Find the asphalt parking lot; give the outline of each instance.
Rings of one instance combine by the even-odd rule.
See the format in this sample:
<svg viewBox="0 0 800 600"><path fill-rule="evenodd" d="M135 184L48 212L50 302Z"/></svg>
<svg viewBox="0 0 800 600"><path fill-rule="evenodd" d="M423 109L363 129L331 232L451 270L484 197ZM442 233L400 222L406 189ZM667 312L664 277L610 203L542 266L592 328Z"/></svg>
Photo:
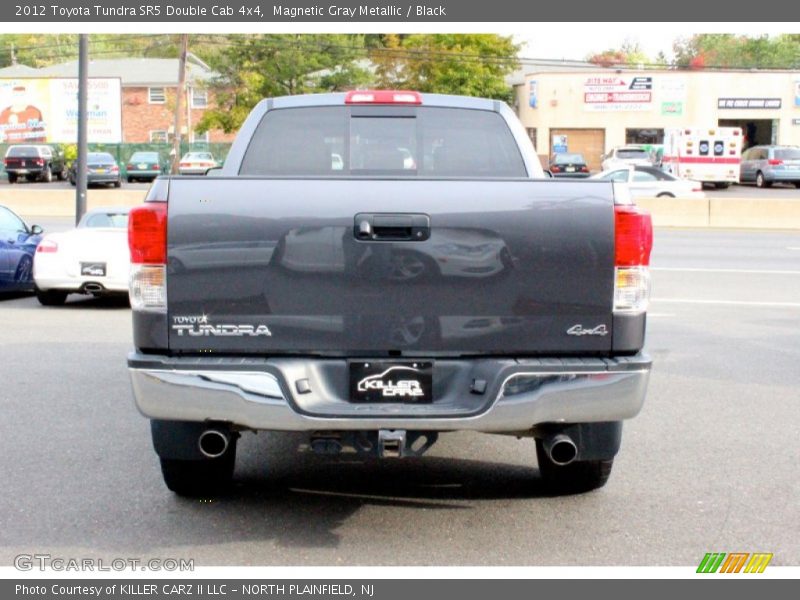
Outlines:
<svg viewBox="0 0 800 600"><path fill-rule="evenodd" d="M4 469L0 511L5 517L0 543L0 564L10 564L16 554L42 552L63 556L194 558L201 565L696 565L706 552L773 552L773 565L800 564L797 508L800 504L798 390L800 382L800 233L743 231L657 230L647 344L655 362L644 411L625 426L622 449L607 487L587 495L552 498L542 494L532 441L464 433L444 435L425 458L379 462L314 456L300 451L301 436L286 434L245 435L240 442L235 492L210 503L177 498L163 487L146 422L133 408L124 359L131 346L130 313L125 303L75 297L62 308L42 308L29 296L0 299L0 400L4 409L0 438Z"/></svg>

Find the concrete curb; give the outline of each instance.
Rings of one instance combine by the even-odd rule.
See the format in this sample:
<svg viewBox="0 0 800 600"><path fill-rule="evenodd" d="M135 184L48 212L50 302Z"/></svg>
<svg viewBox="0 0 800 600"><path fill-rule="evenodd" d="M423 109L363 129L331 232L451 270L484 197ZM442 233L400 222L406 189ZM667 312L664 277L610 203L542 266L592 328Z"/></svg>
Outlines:
<svg viewBox="0 0 800 600"><path fill-rule="evenodd" d="M666 198L640 199L637 204L651 212L654 226L661 227L696 227L727 228L768 229L800 229L800 200L784 199L731 198L686 199Z"/></svg>
<svg viewBox="0 0 800 600"><path fill-rule="evenodd" d="M75 190L20 190L4 188L0 190L0 204L9 208L18 214L28 217L75 217ZM147 190L136 190L99 189L88 191L86 206L90 209L105 206L133 206L142 202L146 196Z"/></svg>
<svg viewBox="0 0 800 600"><path fill-rule="evenodd" d="M788 199L713 198L699 199L664 198L641 199L637 203L652 214L654 225L660 227L777 229L800 229L800 191L797 200ZM20 190L6 188L0 190L0 204L26 217L74 217L75 194L73 190ZM109 190L101 189L88 191L87 204L89 208L104 206L133 206L142 202L146 195L146 190Z"/></svg>

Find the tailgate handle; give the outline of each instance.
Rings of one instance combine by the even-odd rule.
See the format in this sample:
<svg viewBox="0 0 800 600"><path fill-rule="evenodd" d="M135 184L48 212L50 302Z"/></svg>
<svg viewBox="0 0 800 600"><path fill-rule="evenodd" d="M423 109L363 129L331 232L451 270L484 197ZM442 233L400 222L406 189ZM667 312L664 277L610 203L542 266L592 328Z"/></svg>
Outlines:
<svg viewBox="0 0 800 600"><path fill-rule="evenodd" d="M361 241L424 241L430 238L430 216L423 214L382 214L360 213L355 216L354 223L354 237Z"/></svg>

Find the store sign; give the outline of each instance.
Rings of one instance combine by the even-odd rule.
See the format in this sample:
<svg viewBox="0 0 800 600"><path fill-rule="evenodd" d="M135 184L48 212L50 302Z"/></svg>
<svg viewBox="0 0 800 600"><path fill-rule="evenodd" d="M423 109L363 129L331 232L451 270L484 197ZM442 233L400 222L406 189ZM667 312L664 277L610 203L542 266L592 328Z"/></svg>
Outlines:
<svg viewBox="0 0 800 600"><path fill-rule="evenodd" d="M531 80L529 83L529 106L532 108L537 108L538 100L538 82L535 80Z"/></svg>
<svg viewBox="0 0 800 600"><path fill-rule="evenodd" d="M683 102L674 101L672 102L661 102L661 114L667 116L681 116L683 113Z"/></svg>
<svg viewBox="0 0 800 600"><path fill-rule="evenodd" d="M718 109L780 109L782 105L781 98L718 98Z"/></svg>
<svg viewBox="0 0 800 600"><path fill-rule="evenodd" d="M78 78L0 78L0 143L73 143L77 141ZM121 143L121 84L119 78L90 78L88 82L87 113L88 142L93 143Z"/></svg>
<svg viewBox="0 0 800 600"><path fill-rule="evenodd" d="M644 111L652 109L652 100L653 78L649 76L628 77L617 75L613 76L597 76L587 78L584 83L584 109L588 111Z"/></svg>

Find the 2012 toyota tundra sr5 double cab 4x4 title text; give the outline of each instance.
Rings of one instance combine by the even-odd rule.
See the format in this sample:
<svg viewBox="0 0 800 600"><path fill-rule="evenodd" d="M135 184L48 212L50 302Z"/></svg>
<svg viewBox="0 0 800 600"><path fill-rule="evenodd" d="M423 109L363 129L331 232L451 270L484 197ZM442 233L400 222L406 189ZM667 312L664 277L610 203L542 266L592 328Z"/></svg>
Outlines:
<svg viewBox="0 0 800 600"><path fill-rule="evenodd" d="M620 445L622 421L637 415L643 403L652 361L643 353L652 233L650 216L639 211L622 189L607 181L547 180L527 134L507 105L492 100L405 92L377 91L274 98L259 102L244 124L218 177L160 177L151 188L146 202L130 213L131 289L135 351L127 358L137 407L149 419L166 486L180 495L208 495L231 484L237 439L242 431L303 431L313 451L384 457L420 456L443 432L466 430L534 438L541 479L556 493L587 491L604 485Z"/></svg>

